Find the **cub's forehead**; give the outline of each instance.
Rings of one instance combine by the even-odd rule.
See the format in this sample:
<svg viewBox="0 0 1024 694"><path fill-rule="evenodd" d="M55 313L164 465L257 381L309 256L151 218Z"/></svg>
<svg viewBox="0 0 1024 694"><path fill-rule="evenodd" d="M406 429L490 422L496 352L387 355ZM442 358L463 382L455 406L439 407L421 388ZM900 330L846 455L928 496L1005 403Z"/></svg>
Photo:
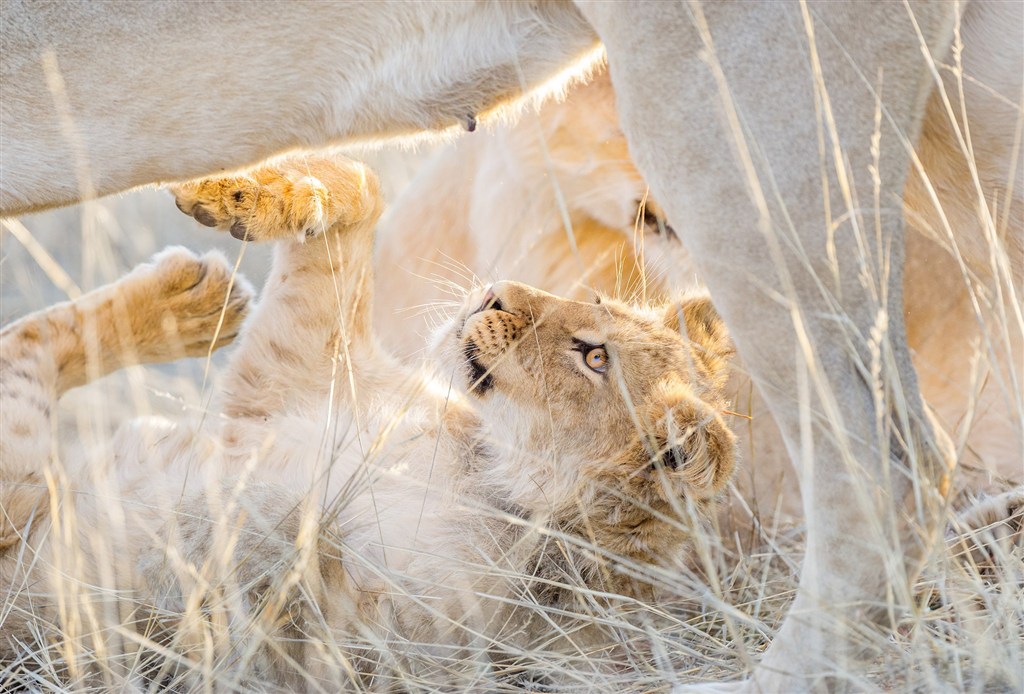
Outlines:
<svg viewBox="0 0 1024 694"><path fill-rule="evenodd" d="M646 336L652 337L657 334L668 336L669 334L660 314L654 309L609 302L604 302L594 306L598 318L607 334L608 340L620 340L627 342Z"/></svg>
<svg viewBox="0 0 1024 694"><path fill-rule="evenodd" d="M620 304L602 303L593 307L598 327L594 332L594 339L588 341L579 334L578 337L593 344L606 344L618 351L621 357L648 352L673 352L686 347L686 341L676 330L668 328L664 321L663 312L657 309Z"/></svg>
<svg viewBox="0 0 1024 694"><path fill-rule="evenodd" d="M651 307L640 307L609 300L598 303L590 303L561 299L554 311L544 318L571 333L574 338L590 344L598 345L609 343L625 354L685 347L686 342L679 333L666 327L662 310Z"/></svg>
<svg viewBox="0 0 1024 694"><path fill-rule="evenodd" d="M630 334L637 331L649 331L655 328L655 322L641 312L628 306L611 303L588 303L564 299L559 301L557 307L545 317L545 321L549 321L568 329L578 338L594 344L600 344L620 334Z"/></svg>

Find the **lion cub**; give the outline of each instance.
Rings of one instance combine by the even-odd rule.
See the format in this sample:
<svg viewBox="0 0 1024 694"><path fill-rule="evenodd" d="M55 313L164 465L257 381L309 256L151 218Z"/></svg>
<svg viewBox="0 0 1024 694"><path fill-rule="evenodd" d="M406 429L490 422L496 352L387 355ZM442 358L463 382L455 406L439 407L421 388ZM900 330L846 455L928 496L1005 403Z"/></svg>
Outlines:
<svg viewBox="0 0 1024 694"><path fill-rule="evenodd" d="M2 333L3 438L0 579L19 587L0 651L9 653L45 625L63 657L103 658L103 677L159 677L164 684L235 683L304 689L328 682L403 688L392 676L470 686L537 667L535 653L613 654L618 637L607 624L618 603L657 600L667 570L682 565L695 525L734 471L735 441L722 418L725 359L732 351L721 322L703 295L647 309L608 300L572 302L511 281L474 289L436 335L426 367L400 363L379 346L371 326L373 228L382 208L376 177L362 165L340 158L295 157L238 177L194 182L175 189L179 209L242 240L276 242L273 269L221 382L219 415L198 424L145 421L128 424L114 439L111 470L99 492L96 474L82 470L53 485L49 417L60 393L128 362L158 361L231 341L245 312L249 291L220 260L172 249L107 289L15 322ZM163 662L146 671L138 662Z"/></svg>

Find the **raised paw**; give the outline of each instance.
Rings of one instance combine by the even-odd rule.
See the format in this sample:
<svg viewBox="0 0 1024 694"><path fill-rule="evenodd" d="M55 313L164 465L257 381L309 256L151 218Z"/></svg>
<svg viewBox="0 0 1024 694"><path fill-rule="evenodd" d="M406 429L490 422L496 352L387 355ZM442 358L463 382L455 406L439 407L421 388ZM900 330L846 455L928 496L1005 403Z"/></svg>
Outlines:
<svg viewBox="0 0 1024 694"><path fill-rule="evenodd" d="M237 176L218 178L209 178L172 186L178 208L204 225L227 230L239 240L262 241L315 236L339 224L343 226L375 221L381 208L378 180L365 165L339 156L294 156Z"/></svg>
<svg viewBox="0 0 1024 694"><path fill-rule="evenodd" d="M701 402L700 406L678 406L671 417L666 419L666 431L652 463L655 469L661 468L671 475L678 475L686 483L689 494L698 499L710 498L719 492L730 479L735 466L735 436L717 413Z"/></svg>
<svg viewBox="0 0 1024 694"><path fill-rule="evenodd" d="M229 343L237 336L253 296L251 285L240 275L236 274L220 253L210 252L200 257L182 247L170 247L155 256L152 263L139 267L126 278L132 330L140 349L146 350L145 356L149 359L167 358L172 355L200 356Z"/></svg>

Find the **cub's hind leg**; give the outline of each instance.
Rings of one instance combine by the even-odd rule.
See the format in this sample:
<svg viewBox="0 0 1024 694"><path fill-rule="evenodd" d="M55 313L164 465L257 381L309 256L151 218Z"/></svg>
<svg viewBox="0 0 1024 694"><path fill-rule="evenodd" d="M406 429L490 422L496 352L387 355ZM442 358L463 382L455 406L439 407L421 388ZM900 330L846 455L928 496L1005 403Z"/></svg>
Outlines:
<svg viewBox="0 0 1024 694"><path fill-rule="evenodd" d="M54 411L57 400L66 391L129 364L156 363L184 356L200 356L233 340L247 311L251 290L241 277L232 282L230 267L215 253L199 258L182 248L169 248L118 281L94 291L74 301L58 304L23 318L0 331L0 543L0 551L18 542L32 516L46 512L46 487L41 475L51 457L54 438Z"/></svg>
<svg viewBox="0 0 1024 694"><path fill-rule="evenodd" d="M226 400L223 411L237 424L224 432L227 445L257 446L271 417L289 412L293 405L324 397L334 382L348 390L358 378L359 367L376 354L371 328L373 228L382 209L378 180L366 166L344 158L306 156L282 161L243 176L199 181L174 188L178 207L206 225L228 230L237 238L251 240L277 240L273 268L256 313L232 359L224 385Z"/></svg>

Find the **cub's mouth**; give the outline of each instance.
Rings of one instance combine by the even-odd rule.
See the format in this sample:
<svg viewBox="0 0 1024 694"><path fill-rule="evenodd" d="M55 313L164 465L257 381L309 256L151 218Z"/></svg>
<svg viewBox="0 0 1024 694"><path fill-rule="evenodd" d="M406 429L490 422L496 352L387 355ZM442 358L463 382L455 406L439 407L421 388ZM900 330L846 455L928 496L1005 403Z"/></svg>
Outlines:
<svg viewBox="0 0 1024 694"><path fill-rule="evenodd" d="M491 289L487 289L482 301L476 309L470 311L465 317L459 332L459 339L462 343L462 352L469 371L468 378L468 390L478 396L482 396L494 388L494 380L487 368L480 360L481 352L479 347L472 338L467 338L465 327L472 316L488 310L503 310L502 305Z"/></svg>
<svg viewBox="0 0 1024 694"><path fill-rule="evenodd" d="M471 340L466 340L463 344L463 351L469 371L469 390L479 396L483 396L494 387L494 381L487 369L479 360L479 349L475 343Z"/></svg>

